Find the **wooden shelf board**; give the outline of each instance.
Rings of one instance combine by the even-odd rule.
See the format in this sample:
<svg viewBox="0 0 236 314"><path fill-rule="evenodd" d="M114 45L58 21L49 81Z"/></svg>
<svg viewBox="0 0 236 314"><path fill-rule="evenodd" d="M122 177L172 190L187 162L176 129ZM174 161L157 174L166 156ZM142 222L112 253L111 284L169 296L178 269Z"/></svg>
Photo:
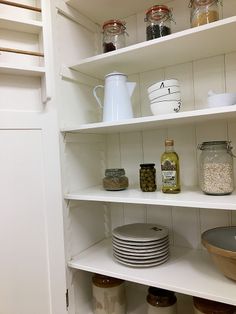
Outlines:
<svg viewBox="0 0 236 314"><path fill-rule="evenodd" d="M42 22L33 20L27 20L19 18L15 19L17 18L12 19L7 17L0 17L0 28L2 29L6 29L19 32L24 32L32 34L39 34L42 30Z"/></svg>
<svg viewBox="0 0 236 314"><path fill-rule="evenodd" d="M157 128L166 127L170 127L178 125L197 123L200 123L212 120L223 119L232 118L236 117L236 105L228 106L195 110L163 115L155 116L151 116L136 118L128 120L124 120L119 122L100 122L96 123L84 124L77 128L65 128L60 131L64 132L92 133L104 133L127 132Z"/></svg>
<svg viewBox="0 0 236 314"><path fill-rule="evenodd" d="M68 262L69 267L90 272L102 274L149 286L153 286L162 288L193 296L201 297L220 302L236 305L235 282L225 277L216 269L211 260L208 253L202 250L193 250L182 248L171 248L170 260L159 266L147 268L135 268L124 266L113 260L112 253L111 239L106 239L91 247L80 254L75 258Z"/></svg>
<svg viewBox="0 0 236 314"><path fill-rule="evenodd" d="M102 186L97 186L78 191L73 193L69 193L65 194L65 199L71 200L88 201L106 202L117 203L138 204L153 205L172 206L179 207L202 208L216 209L229 210L236 210L236 194L235 192L230 195L216 196L206 195L196 187L190 188L182 188L181 193L177 194L165 194L160 191L153 192L147 193L143 192L139 189L129 188L127 190L119 191L105 191Z"/></svg>
<svg viewBox="0 0 236 314"><path fill-rule="evenodd" d="M0 73L3 74L21 75L26 76L32 76L41 77L45 75L45 69L44 67L32 66L22 66L10 64L0 63Z"/></svg>
<svg viewBox="0 0 236 314"><path fill-rule="evenodd" d="M164 37L132 45L118 50L88 58L83 60L76 65L71 65L70 68L91 76L102 79L108 72L115 71L123 72L127 74L132 74L155 69L156 68L165 67L177 64L184 63L203 58L205 58L231 52L236 50L236 42L227 34L232 34L236 32L236 16L208 24L178 32L172 34Z"/></svg>

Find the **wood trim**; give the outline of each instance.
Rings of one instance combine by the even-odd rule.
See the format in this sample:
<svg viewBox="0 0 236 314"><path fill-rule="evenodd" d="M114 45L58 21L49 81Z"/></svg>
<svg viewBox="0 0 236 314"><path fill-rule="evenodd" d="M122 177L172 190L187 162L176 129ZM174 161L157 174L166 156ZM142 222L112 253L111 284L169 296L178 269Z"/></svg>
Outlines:
<svg viewBox="0 0 236 314"><path fill-rule="evenodd" d="M16 7L25 9L34 11L39 12L41 12L41 9L37 7L27 5L18 3L16 2L8 1L4 0L0 0L0 4L2 4Z"/></svg>
<svg viewBox="0 0 236 314"><path fill-rule="evenodd" d="M29 51L17 49L9 48L0 47L0 51L5 52L15 53L19 54L23 54L35 56L40 57L44 57L44 54L40 52Z"/></svg>

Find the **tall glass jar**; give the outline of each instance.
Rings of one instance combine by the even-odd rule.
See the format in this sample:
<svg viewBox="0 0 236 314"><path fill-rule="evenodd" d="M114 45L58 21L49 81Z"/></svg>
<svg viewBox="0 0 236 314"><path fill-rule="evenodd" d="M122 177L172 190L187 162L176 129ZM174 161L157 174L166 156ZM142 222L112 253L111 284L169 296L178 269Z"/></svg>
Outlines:
<svg viewBox="0 0 236 314"><path fill-rule="evenodd" d="M93 306L94 304L94 314L109 314L107 313L125 314L126 312L125 284L123 280L99 274L95 274L92 278Z"/></svg>
<svg viewBox="0 0 236 314"><path fill-rule="evenodd" d="M219 20L219 0L191 0L189 5L191 9L191 13L190 20L191 27L194 27L210 23Z"/></svg>
<svg viewBox="0 0 236 314"><path fill-rule="evenodd" d="M155 165L154 163L150 163L148 164L140 164L140 187L143 192L152 192L156 191L156 172Z"/></svg>
<svg viewBox="0 0 236 314"><path fill-rule="evenodd" d="M104 53L115 50L125 47L126 43L126 31L125 22L121 21L117 19L114 19L104 22L103 27L103 51Z"/></svg>
<svg viewBox="0 0 236 314"><path fill-rule="evenodd" d="M146 297L148 309L147 310L147 314L177 314L177 299L174 292L158 288L153 287L149 287L148 292L147 299Z"/></svg>
<svg viewBox="0 0 236 314"><path fill-rule="evenodd" d="M147 10L146 15L145 21L146 23L146 39L149 40L165 36L171 34L171 25L172 15L171 11L167 6L163 5L155 5L153 6Z"/></svg>
<svg viewBox="0 0 236 314"><path fill-rule="evenodd" d="M222 195L229 194L233 191L234 187L233 170L233 160L232 149L231 145L229 141L212 141L208 142L204 142L197 147L201 150L201 154L199 160L199 172L200 186L203 192L207 194L218 195Z"/></svg>

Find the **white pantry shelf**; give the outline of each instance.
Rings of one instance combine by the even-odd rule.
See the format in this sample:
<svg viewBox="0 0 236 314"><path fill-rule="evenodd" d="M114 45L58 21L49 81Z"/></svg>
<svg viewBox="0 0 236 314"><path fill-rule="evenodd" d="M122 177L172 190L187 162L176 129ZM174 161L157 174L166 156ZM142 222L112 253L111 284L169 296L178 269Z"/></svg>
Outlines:
<svg viewBox="0 0 236 314"><path fill-rule="evenodd" d="M236 194L235 192L230 195L218 196L205 195L199 188L183 188L180 194L165 194L160 191L152 192L142 192L139 188L135 189L131 188L121 191L105 191L102 186L97 186L78 191L65 194L65 199L69 200L90 201L118 203L137 204L154 205L171 206L180 207L203 208L215 209L230 210L236 210Z"/></svg>
<svg viewBox="0 0 236 314"><path fill-rule="evenodd" d="M19 32L23 32L31 34L40 34L40 33L42 30L42 22L40 21L32 20L28 20L20 18L11 18L2 16L1 18L0 16L0 28L2 29L6 29Z"/></svg>
<svg viewBox="0 0 236 314"><path fill-rule="evenodd" d="M170 260L159 266L147 268L133 268L122 265L113 260L112 253L112 245L110 239L106 239L89 248L80 254L75 258L68 262L68 266L74 269L78 269L90 272L98 273L149 286L154 286L193 296L201 297L229 304L236 305L235 290L235 282L224 277L214 266L207 252L202 250L193 250L182 248L171 248Z"/></svg>
<svg viewBox="0 0 236 314"><path fill-rule="evenodd" d="M44 67L34 66L23 66L11 64L4 63L0 63L0 73L3 74L19 75L26 76L30 76L43 77L45 74L45 69Z"/></svg>
<svg viewBox="0 0 236 314"><path fill-rule="evenodd" d="M178 64L231 52L236 50L236 41L231 39L233 38L227 34L232 34L236 32L236 16L208 24L174 33L164 37L136 44L114 51L98 55L82 60L78 64L69 66L70 68L91 76L98 78L102 78L113 70L123 72L130 75L136 73L152 70L156 68L165 67Z"/></svg>
<svg viewBox="0 0 236 314"><path fill-rule="evenodd" d="M103 122L84 124L80 125L78 128L74 127L61 129L62 132L94 133L95 134L111 133L120 132L127 132L144 130L157 128L168 127L172 127L178 125L191 124L196 123L200 123L212 120L229 119L236 117L236 105L231 106L227 106L221 107L187 111L170 114L161 115L157 116L150 116L137 118L115 122Z"/></svg>

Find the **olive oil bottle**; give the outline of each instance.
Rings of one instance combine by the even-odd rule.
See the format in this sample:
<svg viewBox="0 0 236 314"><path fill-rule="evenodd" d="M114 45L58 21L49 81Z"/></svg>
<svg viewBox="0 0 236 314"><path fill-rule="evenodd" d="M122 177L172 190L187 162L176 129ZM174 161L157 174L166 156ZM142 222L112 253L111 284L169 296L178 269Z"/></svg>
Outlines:
<svg viewBox="0 0 236 314"><path fill-rule="evenodd" d="M177 153L175 152L174 147L174 141L172 140L167 139L166 141L165 139L165 152L162 154L161 159L161 163L162 185L162 192L165 193L179 193L181 190L180 185L179 164L179 158Z"/></svg>

